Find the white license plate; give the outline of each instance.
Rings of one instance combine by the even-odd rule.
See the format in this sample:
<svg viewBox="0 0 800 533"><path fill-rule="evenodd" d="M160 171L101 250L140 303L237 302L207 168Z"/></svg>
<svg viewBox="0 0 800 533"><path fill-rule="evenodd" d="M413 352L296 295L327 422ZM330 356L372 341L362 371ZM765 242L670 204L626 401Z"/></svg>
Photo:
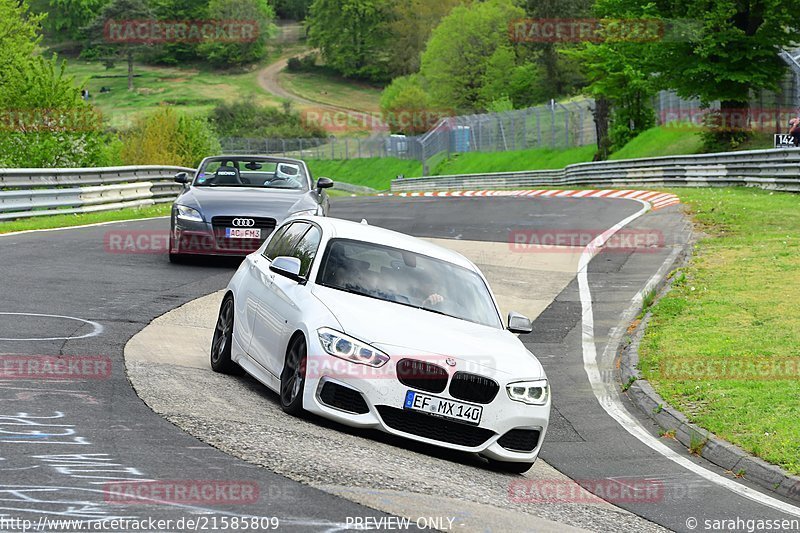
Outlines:
<svg viewBox="0 0 800 533"><path fill-rule="evenodd" d="M422 412L432 415L478 425L482 415L482 407L451 400L423 394L413 391L408 391L404 403L404 408Z"/></svg>
<svg viewBox="0 0 800 533"><path fill-rule="evenodd" d="M226 228L225 232L226 238L256 239L261 239L261 228Z"/></svg>

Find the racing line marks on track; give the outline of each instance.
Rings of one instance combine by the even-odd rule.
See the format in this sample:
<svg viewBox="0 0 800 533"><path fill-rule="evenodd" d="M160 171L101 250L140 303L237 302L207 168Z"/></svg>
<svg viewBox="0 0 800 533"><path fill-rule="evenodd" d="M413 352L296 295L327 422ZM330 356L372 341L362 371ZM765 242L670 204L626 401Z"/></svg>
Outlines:
<svg viewBox="0 0 800 533"><path fill-rule="evenodd" d="M33 338L4 338L0 337L0 341L45 341L68 340L73 340L94 337L100 335L104 329L102 325L96 322L76 317L46 314L7 312L0 312L0 315L45 318L50 318L74 321L79 322L90 326L94 329L86 334L78 336L35 337Z"/></svg>
<svg viewBox="0 0 800 533"><path fill-rule="evenodd" d="M630 414L619 398L616 386L603 381L598 361L594 335L594 321L591 292L588 279L588 267L591 260L614 234L650 210L649 202L640 197L635 199L642 203L642 209L619 222L595 238L583 251L577 277L582 309L582 346L584 367L594 394L602 408L630 434L647 446L668 459L711 482L758 503L788 514L800 517L800 509L794 506L750 488L707 469L695 463L666 446L644 428L634 416ZM663 271L664 265L649 281L646 285L634 298L629 309L625 315L632 309L637 309L645 291L653 285ZM666 258L665 264L671 264L674 256Z"/></svg>
<svg viewBox="0 0 800 533"><path fill-rule="evenodd" d="M536 189L534 190L476 190L458 191L424 192L382 193L376 196L425 197L546 197L569 198L604 198L637 200L647 202L655 211L681 202L676 195L657 191L637 190L562 190Z"/></svg>

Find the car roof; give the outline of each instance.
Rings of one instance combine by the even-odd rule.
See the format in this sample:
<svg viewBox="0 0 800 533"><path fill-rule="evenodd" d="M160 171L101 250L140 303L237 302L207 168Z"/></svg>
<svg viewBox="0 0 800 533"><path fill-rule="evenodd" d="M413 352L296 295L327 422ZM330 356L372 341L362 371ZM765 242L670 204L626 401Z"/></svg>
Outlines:
<svg viewBox="0 0 800 533"><path fill-rule="evenodd" d="M461 254L421 239L398 232L366 224L331 217L303 216L292 220L306 220L318 224L329 238L342 238L394 247L449 262L476 272L476 267L466 258Z"/></svg>

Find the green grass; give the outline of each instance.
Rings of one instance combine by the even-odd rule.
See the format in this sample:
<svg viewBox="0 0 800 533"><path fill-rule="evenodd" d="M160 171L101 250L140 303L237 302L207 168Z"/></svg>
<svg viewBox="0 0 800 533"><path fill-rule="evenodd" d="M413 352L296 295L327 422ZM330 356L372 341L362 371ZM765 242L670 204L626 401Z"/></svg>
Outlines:
<svg viewBox="0 0 800 533"><path fill-rule="evenodd" d="M334 180L373 188L379 190L388 190L392 179L401 174L408 178L422 176L422 165L417 161L411 161L392 158L365 158L363 159L337 160L305 160L315 177L328 177Z"/></svg>
<svg viewBox="0 0 800 533"><path fill-rule="evenodd" d="M78 214L68 214L44 216L0 222L0 234L19 231L76 226L105 222L137 219L169 215L172 204L161 204L157 205L101 212Z"/></svg>
<svg viewBox="0 0 800 533"><path fill-rule="evenodd" d="M569 149L559 150L541 148L518 151L484 153L480 152L458 154L436 166L433 174L441 175L531 170L554 169L560 169L571 164L591 161L596 149L593 145Z"/></svg>
<svg viewBox="0 0 800 533"><path fill-rule="evenodd" d="M112 69L106 69L102 63L76 60L68 60L68 73L75 76L77 82L86 82L90 92L90 102L96 106L112 127L124 128L130 125L138 115L147 113L164 104L175 105L191 113L207 113L219 102L251 97L262 105L278 106L280 101L260 89L257 80L257 70L245 72L222 72L203 68L161 67L136 64L134 70L138 77L134 78L134 91L127 91L127 65L123 62L116 63ZM110 88L110 92L100 93L103 86Z"/></svg>
<svg viewBox="0 0 800 533"><path fill-rule="evenodd" d="M738 362L774 361L789 358L800 361L800 212L797 195L744 188L681 190L677 193L690 208L697 223L708 236L699 242L691 264L676 277L673 289L653 307L653 314L640 349L640 365L644 375L667 401L686 414L691 421L750 452L795 474L800 473L800 363L795 364L795 371L771 376L785 379L749 379L735 371L720 373L713 367L701 366L702 372L667 370L669 361L702 364L711 360L727 365Z"/></svg>
<svg viewBox="0 0 800 533"><path fill-rule="evenodd" d="M671 128L655 127L643 132L609 157L613 160L691 154L701 153L702 148L702 141L696 131L680 128Z"/></svg>
<svg viewBox="0 0 800 533"><path fill-rule="evenodd" d="M346 79L321 68L312 72L291 72L284 70L279 76L280 84L291 93L309 100L343 108L376 113L380 111L379 104L382 88L375 86Z"/></svg>

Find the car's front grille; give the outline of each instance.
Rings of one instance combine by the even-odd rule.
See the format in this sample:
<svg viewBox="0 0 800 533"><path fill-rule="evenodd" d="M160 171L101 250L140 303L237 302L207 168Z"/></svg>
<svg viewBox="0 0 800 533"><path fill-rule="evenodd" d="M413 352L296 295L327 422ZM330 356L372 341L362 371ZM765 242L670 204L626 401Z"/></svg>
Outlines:
<svg viewBox="0 0 800 533"><path fill-rule="evenodd" d="M495 435L491 430L447 420L422 413L382 405L377 407L378 412L386 425L398 431L442 442L469 447L479 446Z"/></svg>
<svg viewBox="0 0 800 533"><path fill-rule="evenodd" d="M330 382L325 382L320 393L320 398L322 402L332 407L345 411L357 414L364 414L370 411L361 393L352 389Z"/></svg>
<svg viewBox="0 0 800 533"><path fill-rule="evenodd" d="M251 251L257 249L267 238L275 228L276 224L276 220L272 218L260 217L236 216L218 216L212 218L212 225L216 243L219 249L233 251ZM241 238L230 239L226 237L226 228L235 228L240 227L243 229L260 229L261 233L260 238L256 239L248 238ZM253 221L253 225L241 226L233 226L234 219L244 219Z"/></svg>
<svg viewBox="0 0 800 533"><path fill-rule="evenodd" d="M498 383L489 378L475 374L464 372L456 372L452 378L449 390L450 395L458 399L470 402L486 404L491 403L494 399L499 391L499 387Z"/></svg>
<svg viewBox="0 0 800 533"><path fill-rule="evenodd" d="M276 226L276 220L272 218L260 217L238 216L217 216L212 218L212 226L223 228L234 227L233 222L234 219L242 219L253 220L253 225L245 226L248 228L259 228L263 230L267 230L267 233L271 232Z"/></svg>
<svg viewBox="0 0 800 533"><path fill-rule="evenodd" d="M512 429L500 438L498 442L502 447L511 451L530 452L534 450L538 444L540 436L540 431L531 429Z"/></svg>
<svg viewBox="0 0 800 533"><path fill-rule="evenodd" d="M402 359L396 364L397 377L400 382L406 386L434 393L441 393L446 389L449 376L448 372L442 367L425 361L410 359Z"/></svg>

